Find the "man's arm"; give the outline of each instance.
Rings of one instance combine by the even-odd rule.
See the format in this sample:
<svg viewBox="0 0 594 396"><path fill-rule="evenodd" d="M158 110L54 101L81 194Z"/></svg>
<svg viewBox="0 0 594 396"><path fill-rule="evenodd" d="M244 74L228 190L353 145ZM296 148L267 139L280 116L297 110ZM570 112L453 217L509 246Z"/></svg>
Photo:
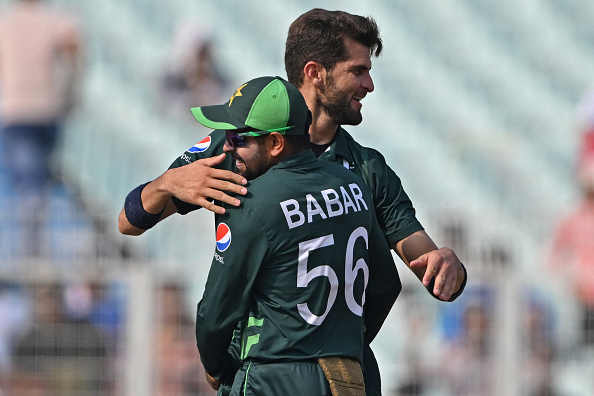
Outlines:
<svg viewBox="0 0 594 396"><path fill-rule="evenodd" d="M430 285L432 278L436 278L433 290L433 294L440 299L445 301L449 301L453 295L459 291L464 283L466 278L465 271L460 261L454 252L448 248L438 248L426 232L421 230L391 245L393 249L426 287Z"/></svg>
<svg viewBox="0 0 594 396"><path fill-rule="evenodd" d="M205 371L212 377L222 384L231 384L238 368L236 357L228 350L233 339L239 322L248 316L253 286L258 274L260 266L266 259L268 252L268 244L262 236L266 234L258 219L246 205L239 210L229 210L225 215L218 217L217 224L225 223L233 233L232 242L222 251L217 250L217 256L213 259L208 275L203 296L198 305L196 316L196 342Z"/></svg>
<svg viewBox="0 0 594 396"><path fill-rule="evenodd" d="M365 338L368 343L372 342L386 319L402 288L399 274L390 249L384 238L381 230L377 224L374 217L373 227L370 229L369 246L369 263L370 267L369 276L369 281L366 289L365 312Z"/></svg>
<svg viewBox="0 0 594 396"><path fill-rule="evenodd" d="M172 200L172 196L190 204L198 205L213 212L221 214L225 212L224 208L214 204L211 200L215 200L237 206L241 205L239 199L226 194L225 191L237 194L245 194L248 190L242 185L247 183L245 178L227 170L217 169L212 167L224 161L225 153L215 157L198 160L185 166L170 169L156 179L146 185L141 191L141 206L149 214L155 215L161 213L160 221L178 211ZM138 228L131 224L126 214L126 207L119 213L118 228L122 234L131 235L142 235L147 229Z"/></svg>

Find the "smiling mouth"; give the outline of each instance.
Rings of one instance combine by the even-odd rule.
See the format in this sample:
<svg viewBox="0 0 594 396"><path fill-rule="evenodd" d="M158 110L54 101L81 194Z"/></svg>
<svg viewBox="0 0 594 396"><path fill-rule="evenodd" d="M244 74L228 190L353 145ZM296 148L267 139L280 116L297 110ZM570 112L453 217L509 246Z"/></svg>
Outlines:
<svg viewBox="0 0 594 396"><path fill-rule="evenodd" d="M355 96L351 99L357 103L356 107L362 107L362 102L360 101L364 98L360 97L357 97Z"/></svg>
<svg viewBox="0 0 594 396"><path fill-rule="evenodd" d="M239 164L245 163L244 162L239 156L234 153L232 156L233 159L236 163L236 165Z"/></svg>

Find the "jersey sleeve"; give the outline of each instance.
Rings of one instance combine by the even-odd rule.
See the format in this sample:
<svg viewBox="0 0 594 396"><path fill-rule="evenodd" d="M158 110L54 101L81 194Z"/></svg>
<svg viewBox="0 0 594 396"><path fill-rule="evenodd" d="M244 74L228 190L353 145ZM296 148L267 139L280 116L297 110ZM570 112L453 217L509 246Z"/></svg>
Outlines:
<svg viewBox="0 0 594 396"><path fill-rule="evenodd" d="M207 280L203 297L198 305L196 321L196 334L197 344L205 369L209 374L223 382L232 381L236 368L235 361L229 353L228 349L238 322L246 317L249 311L251 290L261 264L268 254L268 245L262 225L248 205L244 204L241 208L228 208L227 212L217 218L217 245Z"/></svg>
<svg viewBox="0 0 594 396"><path fill-rule="evenodd" d="M388 315L402 288L402 286L396 266L391 251L374 216L370 234L369 258L370 276L368 286L366 290L365 317L365 339L369 343L375 338Z"/></svg>
<svg viewBox="0 0 594 396"><path fill-rule="evenodd" d="M372 190L378 223L383 232L391 245L405 238L415 232L423 229L423 227L416 217L416 212L410 199L404 189L401 180L391 168L387 164L383 156L378 152L374 150L368 149L375 154L367 163L369 171L367 175L369 188Z"/></svg>
<svg viewBox="0 0 594 396"><path fill-rule="evenodd" d="M201 159L210 158L219 155L223 153L223 147L225 143L225 133L221 130L215 130L206 137L196 144L191 147L182 154L170 165L169 169L176 168L187 165ZM172 200L178 210L178 213L184 215L190 212L201 208L201 206L188 203L172 196ZM233 170L232 160L229 157L220 164L215 167L221 169Z"/></svg>

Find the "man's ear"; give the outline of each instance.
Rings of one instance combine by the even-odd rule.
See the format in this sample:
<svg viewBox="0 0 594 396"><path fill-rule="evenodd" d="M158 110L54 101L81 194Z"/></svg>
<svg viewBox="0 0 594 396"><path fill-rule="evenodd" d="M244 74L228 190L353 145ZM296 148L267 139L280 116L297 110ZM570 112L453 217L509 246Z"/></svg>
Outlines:
<svg viewBox="0 0 594 396"><path fill-rule="evenodd" d="M283 135L277 132L272 132L271 134L270 132L270 137L268 140L269 147L270 153L271 156L275 157L281 154L285 148L285 143Z"/></svg>
<svg viewBox="0 0 594 396"><path fill-rule="evenodd" d="M304 78L309 81L313 85L317 87L323 86L325 80L326 74L326 69L322 65L318 63L313 61L309 61L304 67Z"/></svg>

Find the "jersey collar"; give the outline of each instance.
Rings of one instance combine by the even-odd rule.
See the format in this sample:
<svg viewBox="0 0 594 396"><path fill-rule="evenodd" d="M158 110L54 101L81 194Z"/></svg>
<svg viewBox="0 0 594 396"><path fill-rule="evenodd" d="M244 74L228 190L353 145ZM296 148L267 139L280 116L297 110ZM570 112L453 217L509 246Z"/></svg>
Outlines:
<svg viewBox="0 0 594 396"><path fill-rule="evenodd" d="M348 169L352 169L354 166L354 160L347 141L348 131L347 133L340 125L334 138L334 142L332 144L320 157L335 162L339 162Z"/></svg>
<svg viewBox="0 0 594 396"><path fill-rule="evenodd" d="M279 169L287 168L291 168L298 164L300 165L312 163L316 163L318 159L314 155L313 151L308 149L291 155L284 159L282 161L275 165L275 168L281 168Z"/></svg>

